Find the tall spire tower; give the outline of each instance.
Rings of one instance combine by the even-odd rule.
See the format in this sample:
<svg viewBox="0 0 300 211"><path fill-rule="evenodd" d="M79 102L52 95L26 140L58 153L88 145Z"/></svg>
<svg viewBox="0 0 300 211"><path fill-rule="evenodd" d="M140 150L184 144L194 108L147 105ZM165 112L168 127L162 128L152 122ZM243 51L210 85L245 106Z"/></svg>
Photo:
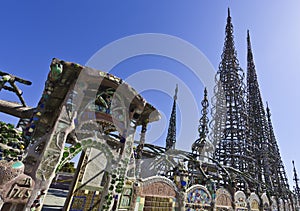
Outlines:
<svg viewBox="0 0 300 211"><path fill-rule="evenodd" d="M176 85L174 98L173 103L172 111L171 116L169 121L169 125L168 132L166 140L166 150L173 149L175 149L176 137L176 104L178 89L178 85Z"/></svg>
<svg viewBox="0 0 300 211"><path fill-rule="evenodd" d="M207 143L208 127L208 121L209 123L208 114L208 110L209 104L207 94L207 90L205 87L204 92L204 98L201 102L202 108L201 113L202 115L199 121L199 128L198 126L199 137L192 145L192 153L197 156L200 156L203 151L203 150Z"/></svg>
<svg viewBox="0 0 300 211"><path fill-rule="evenodd" d="M233 35L233 26L231 22L230 10L228 8L228 14L225 35L225 41L218 72L217 71L216 78L215 95L213 99L212 122L211 124L212 128L212 133L211 137L216 148L215 150L214 157L220 164L234 168L242 172L252 172L255 165L254 159L250 157L253 156L253 148L247 139L247 118L245 98L245 91L243 81L244 74L242 69L240 68L234 44ZM236 185L238 189L246 189L246 184L242 179L236 178Z"/></svg>
<svg viewBox="0 0 300 211"><path fill-rule="evenodd" d="M300 193L299 180L295 166L294 161L292 161L293 166L294 178L293 178L295 183L294 190L294 192L296 196L298 207L300 203Z"/></svg>
<svg viewBox="0 0 300 211"><path fill-rule="evenodd" d="M272 124L270 110L267 104L267 118L268 122L269 138L269 146L268 146L270 153L269 151L270 160L272 160L272 163L270 163L272 171L271 172L272 178L273 180L274 192L277 196L286 197L286 198L290 196L290 192L287 178L283 163L280 154L277 142L275 136Z"/></svg>
<svg viewBox="0 0 300 211"><path fill-rule="evenodd" d="M259 87L253 56L252 51L250 38L249 31L247 31L247 107L248 119L249 139L253 145L254 153L256 161L255 171L251 172L251 176L261 182L266 183L267 187L272 188L273 186L271 178L270 164L268 154L268 146L269 138L267 129L268 125Z"/></svg>

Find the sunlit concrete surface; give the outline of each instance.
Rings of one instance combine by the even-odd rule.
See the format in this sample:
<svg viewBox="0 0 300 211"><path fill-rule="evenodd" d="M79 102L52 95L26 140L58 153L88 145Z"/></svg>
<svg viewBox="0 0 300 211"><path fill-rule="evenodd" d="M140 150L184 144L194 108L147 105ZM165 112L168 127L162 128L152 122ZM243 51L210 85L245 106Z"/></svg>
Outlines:
<svg viewBox="0 0 300 211"><path fill-rule="evenodd" d="M49 211L58 210L62 210L65 200L67 196L68 190L64 190L51 188L48 191L47 196L46 196L42 210L43 211Z"/></svg>

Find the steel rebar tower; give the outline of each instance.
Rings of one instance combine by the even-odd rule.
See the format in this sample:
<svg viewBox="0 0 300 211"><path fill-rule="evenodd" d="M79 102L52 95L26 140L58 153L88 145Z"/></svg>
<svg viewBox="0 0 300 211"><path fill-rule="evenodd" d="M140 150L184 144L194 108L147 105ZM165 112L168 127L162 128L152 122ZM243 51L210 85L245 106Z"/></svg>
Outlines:
<svg viewBox="0 0 300 211"><path fill-rule="evenodd" d="M221 58L222 58L216 77L216 84L214 92L212 115L213 119L211 125L212 129L212 133L211 137L216 148L213 158L221 164L235 169L241 172L249 172L252 176L252 172L254 172L255 162L253 158L253 145L248 141L247 126L247 116L245 98L245 90L243 81L244 77L243 70L240 68L234 44L233 35L233 26L231 22L230 10L228 8L228 14L225 34L226 36L223 51ZM244 179L237 175L234 175L235 179L234 189L247 190L247 183Z"/></svg>
<svg viewBox="0 0 300 211"><path fill-rule="evenodd" d="M204 92L204 98L201 102L202 108L201 113L202 115L199 121L198 131L199 133L199 137L192 145L192 153L196 155L198 158L202 153L204 148L207 142L208 128L208 124L209 120L207 114L208 116L208 110L209 104L207 96L207 91L205 87Z"/></svg>
<svg viewBox="0 0 300 211"><path fill-rule="evenodd" d="M269 155L268 148L269 140L268 125L265 111L259 87L252 51L250 38L249 31L247 31L247 102L248 122L249 138L254 147L253 147L256 160L256 167L255 165L256 174L251 176L261 183L265 183L264 187L258 187L260 191L265 191L267 187L272 190L273 186L271 175L270 162L271 157Z"/></svg>
<svg viewBox="0 0 300 211"><path fill-rule="evenodd" d="M297 199L296 203L299 208L300 204L300 193L299 180L295 166L294 161L292 161L293 167L294 178L293 179L295 183L294 190L294 192L296 196L296 201Z"/></svg>
<svg viewBox="0 0 300 211"><path fill-rule="evenodd" d="M289 199L291 196L291 190L290 192L288 181L283 163L275 136L272 124L270 110L267 104L267 117L268 123L269 141L268 148L269 152L270 168L271 172L270 173L272 179L274 191L272 192L275 193L277 197L285 199Z"/></svg>
<svg viewBox="0 0 300 211"><path fill-rule="evenodd" d="M176 104L178 89L178 85L176 85L175 93L173 103L172 111L169 122L169 126L166 141L166 150L173 149L175 149L176 137Z"/></svg>

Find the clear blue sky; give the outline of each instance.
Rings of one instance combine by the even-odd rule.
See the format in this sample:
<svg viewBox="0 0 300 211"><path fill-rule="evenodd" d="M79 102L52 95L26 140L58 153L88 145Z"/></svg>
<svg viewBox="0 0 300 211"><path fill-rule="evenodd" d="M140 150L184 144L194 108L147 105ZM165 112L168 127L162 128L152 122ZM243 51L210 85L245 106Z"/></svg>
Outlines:
<svg viewBox="0 0 300 211"><path fill-rule="evenodd" d="M200 49L216 69L219 63L224 41L224 35L227 12L227 7L231 7L231 15L233 19L236 49L241 66L245 71L246 65L246 29L250 30L253 50L260 86L264 101L268 101L272 112L272 119L286 169L291 183L291 160L294 159L299 170L300 166L298 127L300 112L298 108L300 96L299 70L300 44L300 2L296 0L286 1L257 1L219 1L215 0L205 1L199 0L181 1L177 0L153 1L132 0L128 1L68 1L64 0L56 1L14 1L0 2L0 25L1 29L0 50L0 69L32 81L33 85L29 87L20 86L24 92L25 101L31 106L35 106L40 98L48 72L50 62L53 57L68 61L73 61L84 65L96 52L104 46L118 39L131 35L143 33L162 33L178 37L190 43ZM203 84L195 78L188 68L174 60L158 56L135 56L122 62L111 70L107 70L125 79L140 71L150 69L159 69L170 73L180 78L192 91L196 101L202 100ZM168 120L172 102L172 92L167 93L161 92L154 83L152 90L146 90L141 94L162 112L164 126ZM198 123L182 123L192 124L190 134L184 134L178 145L188 146L194 141L189 137L196 137L198 132L194 130ZM18 101L12 95L1 91L0 98ZM0 120L17 122L4 115L0 115ZM184 111L178 111L178 120ZM160 141L166 135L161 133ZM182 103L179 96L178 104ZM167 82L173 86L172 82Z"/></svg>

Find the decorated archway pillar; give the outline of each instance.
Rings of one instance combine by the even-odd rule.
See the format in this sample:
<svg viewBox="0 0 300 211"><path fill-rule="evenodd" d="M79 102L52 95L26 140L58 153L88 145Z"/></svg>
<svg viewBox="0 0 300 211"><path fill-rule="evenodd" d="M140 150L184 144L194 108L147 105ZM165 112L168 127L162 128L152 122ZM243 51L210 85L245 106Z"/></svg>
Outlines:
<svg viewBox="0 0 300 211"><path fill-rule="evenodd" d="M124 150L121 156L121 158L116 169L116 173L117 177L119 180L120 181L112 191L109 186L108 193L109 195L111 190L111 192L111 193L114 198L115 210L117 210L121 197L121 193L122 193L126 175L127 171L128 171L129 163L130 158L133 152L133 148L134 138L135 127L133 128L131 128L131 130L129 134L126 139L125 145L124 146ZM114 210L112 205L111 210ZM107 183L109 182L108 180ZM109 210L111 209L106 209Z"/></svg>
<svg viewBox="0 0 300 211"><path fill-rule="evenodd" d="M188 172L185 167L183 163L179 162L179 163L174 169L174 180L179 192L177 195L178 201L178 210L183 211L181 210L185 210L186 189L188 184L189 178Z"/></svg>
<svg viewBox="0 0 300 211"><path fill-rule="evenodd" d="M98 71L76 64L53 59L50 66L50 70L43 94L24 133L24 137L31 143L27 151L27 155L24 160L25 168L24 174L32 180L30 184L30 192L21 204L26 207L24 209L19 206L17 210L41 210L44 198L47 192L62 157L63 151L67 137L78 123L77 114L80 115L86 107L85 100L92 98L95 102L98 92L107 87L114 90L113 93L116 94L116 99L105 103L106 110L104 114L99 111L91 111L86 113L90 114L94 114L94 119L102 119L115 124L115 128L122 135L126 130L126 139L123 143L121 151L116 160L112 166L112 171L116 169L116 174L120 182L111 192L114 197L120 195L128 168L128 164L133 152L134 135L136 126L141 124L146 121L149 122L157 121L160 117L159 112L152 106L145 101L138 93L122 80L108 73ZM5 207L10 205L3 198L0 205ZM120 199L117 197L117 205ZM86 87L79 87L83 84ZM111 105L115 103L115 108ZM99 106L94 103L94 107ZM121 105L117 104L120 100ZM10 186L9 190L14 186Z"/></svg>
<svg viewBox="0 0 300 211"><path fill-rule="evenodd" d="M51 69L46 82L43 94L28 126L25 131L25 138L32 142L27 151L27 155L24 160L25 168L25 174L30 176L34 182L34 185L29 198L24 209L27 210L41 210L44 198L47 192L51 182L55 175L55 170L58 165L61 158L66 138L70 131L74 129L74 120L76 117L76 112L69 109L67 101L73 93L73 88L79 74L83 68L80 66L53 59L49 69Z"/></svg>
<svg viewBox="0 0 300 211"><path fill-rule="evenodd" d="M140 137L140 142L138 146L137 145L136 154L136 178L139 179L140 177L141 170L141 166L142 152L144 147L147 128L147 126L148 122L144 122L142 125L142 127Z"/></svg>
<svg viewBox="0 0 300 211"><path fill-rule="evenodd" d="M67 112L65 106L63 106L62 111L52 131L44 137L41 138L34 147L32 147L25 161L26 164L29 164L31 160L35 161L36 165L32 166L32 168L27 168L27 173L33 177L35 181L35 185L32 191L31 196L27 204L26 209L29 210L40 210L45 196L52 180L55 176L55 170L58 165L62 155L63 149L67 135L76 127L72 123L74 117L70 120L68 120ZM44 152L38 151L39 147L40 147L42 151L44 147ZM40 156L36 156L39 154L40 152Z"/></svg>
<svg viewBox="0 0 300 211"><path fill-rule="evenodd" d="M185 211L185 207L186 203L185 201L186 197L186 193L184 191L180 191L178 194L178 198L177 196L178 202L178 209L175 210L177 211Z"/></svg>

